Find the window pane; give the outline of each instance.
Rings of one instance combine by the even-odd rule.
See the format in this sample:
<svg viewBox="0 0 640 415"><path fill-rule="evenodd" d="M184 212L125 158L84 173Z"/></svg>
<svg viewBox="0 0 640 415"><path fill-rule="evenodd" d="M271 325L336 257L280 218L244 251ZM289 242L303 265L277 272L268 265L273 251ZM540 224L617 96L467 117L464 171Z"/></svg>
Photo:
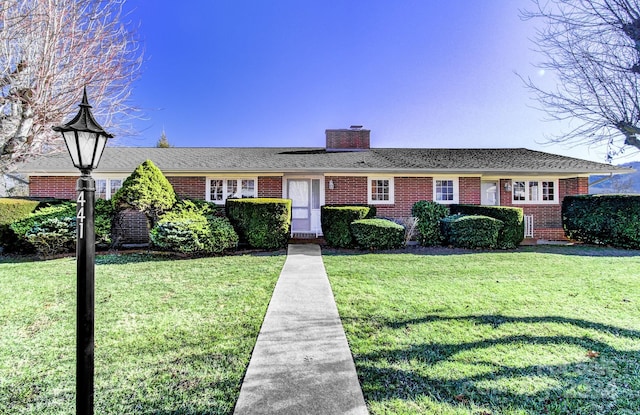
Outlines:
<svg viewBox="0 0 640 415"><path fill-rule="evenodd" d="M256 197L255 192L255 181L253 180L242 180L242 190L241 197L244 198L251 198Z"/></svg>
<svg viewBox="0 0 640 415"><path fill-rule="evenodd" d="M226 180L226 197L229 198L240 198L240 194L238 193L237 180L233 179L234 180Z"/></svg>
<svg viewBox="0 0 640 415"><path fill-rule="evenodd" d="M122 180L120 179L111 179L110 182L110 196L113 197L116 192L122 187Z"/></svg>
<svg viewBox="0 0 640 415"><path fill-rule="evenodd" d="M371 180L371 201L390 201L389 195L390 191L389 180L384 179L380 180L376 179L377 180Z"/></svg>
<svg viewBox="0 0 640 415"><path fill-rule="evenodd" d="M542 197L544 201L551 201L555 200L554 182L542 182L542 186L543 192Z"/></svg>
<svg viewBox="0 0 640 415"><path fill-rule="evenodd" d="M97 198L106 199L106 180L104 179L96 179L95 181L95 185L96 189L95 196Z"/></svg>
<svg viewBox="0 0 640 415"><path fill-rule="evenodd" d="M313 179L312 182L312 209L320 209L320 180L318 179Z"/></svg>
<svg viewBox="0 0 640 415"><path fill-rule="evenodd" d="M210 197L212 201L222 201L224 200L223 189L223 180L211 180L210 183Z"/></svg>
<svg viewBox="0 0 640 415"><path fill-rule="evenodd" d="M513 184L513 200L516 201L525 201L526 199L526 191L525 182L523 181L514 181Z"/></svg>
<svg viewBox="0 0 640 415"><path fill-rule="evenodd" d="M454 201L454 191L453 180L436 180L436 201Z"/></svg>
<svg viewBox="0 0 640 415"><path fill-rule="evenodd" d="M539 199L539 183L536 181L533 181L529 182L529 200L532 201L538 201Z"/></svg>

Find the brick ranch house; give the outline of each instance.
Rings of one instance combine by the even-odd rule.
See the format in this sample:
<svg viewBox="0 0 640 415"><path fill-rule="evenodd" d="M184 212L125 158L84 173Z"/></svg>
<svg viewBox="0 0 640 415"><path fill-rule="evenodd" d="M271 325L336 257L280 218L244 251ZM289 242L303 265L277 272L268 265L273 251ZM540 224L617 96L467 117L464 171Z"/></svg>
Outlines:
<svg viewBox="0 0 640 415"><path fill-rule="evenodd" d="M228 197L281 197L293 199L292 234L321 234L320 207L326 204L376 204L378 216L400 218L411 216L411 206L418 200L431 200L445 204L472 204L514 206L523 208L527 219L527 238L559 240L564 238L561 220L561 202L566 195L588 194L589 175L629 173L633 170L599 163L521 148L482 149L370 148L370 130L354 127L348 129L326 129L326 148L168 148L106 147L98 169L94 171L98 197L109 199L121 185L124 179L141 163L149 158L162 170L180 197L202 199L223 205ZM76 199L75 187L78 174L66 153L43 157L28 164L20 170L29 175L29 196ZM145 239L144 230L129 222L128 239Z"/></svg>

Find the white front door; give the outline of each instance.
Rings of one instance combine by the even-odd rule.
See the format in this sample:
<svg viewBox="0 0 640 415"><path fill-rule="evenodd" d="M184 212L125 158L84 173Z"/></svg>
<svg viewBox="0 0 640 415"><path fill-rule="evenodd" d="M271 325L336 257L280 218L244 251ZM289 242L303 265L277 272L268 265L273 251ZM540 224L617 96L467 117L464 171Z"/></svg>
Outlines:
<svg viewBox="0 0 640 415"><path fill-rule="evenodd" d="M311 202L310 181L305 179L297 179L293 180L288 180L288 193L289 197L292 201L292 232L309 232L311 227Z"/></svg>
<svg viewBox="0 0 640 415"><path fill-rule="evenodd" d="M297 232L311 232L320 233L320 196L321 191L320 186L321 180L308 178L292 178L287 180L287 193L286 197L292 200L292 224L291 222L292 233Z"/></svg>
<svg viewBox="0 0 640 415"><path fill-rule="evenodd" d="M499 200L498 183L497 181L481 181L481 205L496 206L500 204Z"/></svg>

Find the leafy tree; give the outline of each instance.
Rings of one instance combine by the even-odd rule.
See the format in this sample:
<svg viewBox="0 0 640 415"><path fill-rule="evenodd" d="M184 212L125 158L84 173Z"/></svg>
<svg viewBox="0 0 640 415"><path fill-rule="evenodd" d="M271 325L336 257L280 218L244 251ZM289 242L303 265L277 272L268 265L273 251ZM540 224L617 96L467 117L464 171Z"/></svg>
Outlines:
<svg viewBox="0 0 640 415"><path fill-rule="evenodd" d="M159 148L169 148L173 147L169 142L166 136L164 129L163 130L159 139L156 144L156 147Z"/></svg>
<svg viewBox="0 0 640 415"><path fill-rule="evenodd" d="M3 0L0 4L0 175L14 170L16 163L48 152L64 149L59 133L52 131L51 126L63 123L81 100L82 88L89 85L96 115L110 132L116 132L126 117L134 116L135 111L128 103L132 83L137 77L142 59L142 51L132 33L122 22L124 0Z"/></svg>
<svg viewBox="0 0 640 415"><path fill-rule="evenodd" d="M558 85L552 89L545 89L528 78L525 82L552 120L570 120L577 123L573 129L553 141L593 145L606 145L609 159L629 145L640 149L640 89L638 83L640 72L640 2L636 0L532 0L533 8L522 13L524 18L544 21L544 27L538 30L534 41L537 51L543 56L543 62L539 66L557 77Z"/></svg>
<svg viewBox="0 0 640 415"><path fill-rule="evenodd" d="M177 198L173 187L160 170L151 160L147 160L136 168L134 172L123 182L122 186L112 198L112 202L116 210L120 210L128 208L133 208L143 213L147 218L148 225L149 229L153 228L160 215L172 208L176 202Z"/></svg>

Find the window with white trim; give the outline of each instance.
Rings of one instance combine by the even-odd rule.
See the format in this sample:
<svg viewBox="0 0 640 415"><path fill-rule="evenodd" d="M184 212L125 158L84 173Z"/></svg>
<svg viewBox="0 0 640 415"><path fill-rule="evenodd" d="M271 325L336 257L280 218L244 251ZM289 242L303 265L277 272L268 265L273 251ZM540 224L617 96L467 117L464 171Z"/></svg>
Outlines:
<svg viewBox="0 0 640 415"><path fill-rule="evenodd" d="M557 193L558 189L557 181L533 180L513 180L512 185L512 202L515 204L551 204L558 203L558 197Z"/></svg>
<svg viewBox="0 0 640 415"><path fill-rule="evenodd" d="M111 199L116 192L122 187L123 179L105 179L95 178L95 185L96 189L95 196L96 198L107 199Z"/></svg>
<svg viewBox="0 0 640 415"><path fill-rule="evenodd" d="M257 178L210 178L208 181L208 200L217 203L222 204L229 198L253 198L257 197Z"/></svg>
<svg viewBox="0 0 640 415"><path fill-rule="evenodd" d="M385 177L368 177L368 203L373 204L394 204L394 183L393 178Z"/></svg>
<svg viewBox="0 0 640 415"><path fill-rule="evenodd" d="M458 178L454 179L433 179L433 193L434 201L444 204L453 204L458 203L459 197L459 193Z"/></svg>

